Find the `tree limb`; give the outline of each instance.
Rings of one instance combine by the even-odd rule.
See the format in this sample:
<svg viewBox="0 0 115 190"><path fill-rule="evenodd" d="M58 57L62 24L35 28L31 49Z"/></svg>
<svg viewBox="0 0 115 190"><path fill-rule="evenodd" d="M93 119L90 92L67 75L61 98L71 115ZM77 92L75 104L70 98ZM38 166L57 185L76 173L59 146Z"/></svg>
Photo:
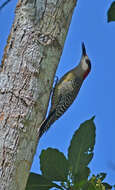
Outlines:
<svg viewBox="0 0 115 190"><path fill-rule="evenodd" d="M38 127L43 120L45 116L48 105L49 98L54 76L57 68L64 44L65 39L68 29L72 14L76 1L74 0L19 0L16 9L16 14L14 23L12 27L10 35L9 35L2 62L2 68L0 74L0 190L24 190L25 188L30 169L35 152L38 140L39 139L37 135Z"/></svg>

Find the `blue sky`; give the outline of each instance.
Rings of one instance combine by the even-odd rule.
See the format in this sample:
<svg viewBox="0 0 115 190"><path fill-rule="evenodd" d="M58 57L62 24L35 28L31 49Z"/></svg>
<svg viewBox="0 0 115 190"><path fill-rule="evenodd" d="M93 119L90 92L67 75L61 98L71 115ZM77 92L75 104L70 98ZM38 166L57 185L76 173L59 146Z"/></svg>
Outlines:
<svg viewBox="0 0 115 190"><path fill-rule="evenodd" d="M74 132L82 122L90 118L94 115L96 115L95 121L96 127L96 143L94 151L94 158L90 164L90 168L92 173L96 174L100 172L105 172L108 174L106 180L109 184L115 184L115 90L114 85L115 77L115 52L114 48L115 44L115 22L107 24L107 11L110 5L114 1L108 0L99 0L95 1L89 0L79 0L77 6L74 11L73 17L65 44L64 49L56 75L60 78L62 75L75 66L79 62L81 55L81 42L84 41L87 51L92 63L92 68L91 72L85 81L76 100L69 110L55 123L53 125L50 129L40 140L38 149L37 149L31 171L35 172L39 172L39 156L42 149L46 149L48 147L58 148L61 151L67 156L67 149L69 145L71 139ZM3 52L4 47L13 21L14 15L14 9L16 4L17 3L13 0L0 12L0 33L0 59L1 59Z"/></svg>

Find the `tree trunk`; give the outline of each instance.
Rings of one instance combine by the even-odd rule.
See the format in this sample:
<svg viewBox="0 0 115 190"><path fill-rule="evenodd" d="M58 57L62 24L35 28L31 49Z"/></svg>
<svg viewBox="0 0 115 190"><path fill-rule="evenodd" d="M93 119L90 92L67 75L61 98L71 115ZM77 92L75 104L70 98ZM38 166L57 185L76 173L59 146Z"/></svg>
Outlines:
<svg viewBox="0 0 115 190"><path fill-rule="evenodd" d="M53 82L53 80L62 51L65 39L73 10L75 6L76 0L19 0L16 10L15 20L10 33L4 53L4 57L3 57L0 75L0 190L24 190L26 185L27 180L39 137L37 134L38 129L45 116L48 105L49 97Z"/></svg>

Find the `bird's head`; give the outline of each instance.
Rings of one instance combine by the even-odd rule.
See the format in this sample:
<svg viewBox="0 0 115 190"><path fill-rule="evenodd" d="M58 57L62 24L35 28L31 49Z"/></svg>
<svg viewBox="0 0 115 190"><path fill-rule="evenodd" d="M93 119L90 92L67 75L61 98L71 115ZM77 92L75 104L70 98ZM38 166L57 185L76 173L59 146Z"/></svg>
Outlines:
<svg viewBox="0 0 115 190"><path fill-rule="evenodd" d="M91 62L87 55L86 50L84 43L82 43L82 55L80 63L81 67L82 71L83 69L84 77L83 75L84 79L85 79L89 73L91 69Z"/></svg>

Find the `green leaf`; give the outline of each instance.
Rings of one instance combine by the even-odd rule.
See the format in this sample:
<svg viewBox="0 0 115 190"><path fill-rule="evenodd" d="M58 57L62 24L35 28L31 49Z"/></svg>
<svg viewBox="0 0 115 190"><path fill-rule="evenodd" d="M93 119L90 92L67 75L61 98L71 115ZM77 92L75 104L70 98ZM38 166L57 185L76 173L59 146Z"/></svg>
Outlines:
<svg viewBox="0 0 115 190"><path fill-rule="evenodd" d="M81 180L83 181L79 181L79 183L74 183L73 187L75 187L72 189L78 189L76 190L82 189L83 190L84 186L86 186L87 182L87 180ZM87 189L87 188L86 187L86 189Z"/></svg>
<svg viewBox="0 0 115 190"><path fill-rule="evenodd" d="M47 179L43 176L38 174L32 173L30 173L27 184L26 189L27 190L39 190L37 189L42 190L46 190L50 189L54 187L58 189L63 189L61 187L54 183L53 183Z"/></svg>
<svg viewBox="0 0 115 190"><path fill-rule="evenodd" d="M115 0L111 5L111 6L108 11L108 22L115 21Z"/></svg>
<svg viewBox="0 0 115 190"><path fill-rule="evenodd" d="M81 189L85 186L86 186L88 179L88 177L90 173L90 169L87 167L82 170L80 170L80 172L76 174L75 173L73 177L72 175L72 179L75 189Z"/></svg>
<svg viewBox="0 0 115 190"><path fill-rule="evenodd" d="M87 181L87 182L82 188L82 190L100 190L96 188L95 184L91 183Z"/></svg>
<svg viewBox="0 0 115 190"><path fill-rule="evenodd" d="M107 183L103 182L105 183L101 183L104 185L105 189L109 190L112 189L112 186Z"/></svg>
<svg viewBox="0 0 115 190"><path fill-rule="evenodd" d="M72 176L73 179L72 180L74 183L75 184L77 185L78 184L82 181L87 180L90 173L90 169L88 167L84 167L86 168L82 168L81 170L78 170L80 171Z"/></svg>
<svg viewBox="0 0 115 190"><path fill-rule="evenodd" d="M68 158L70 167L72 171L73 175L79 175L87 166L91 160L93 156L93 152L95 141L95 125L93 121L94 119L94 117L89 120L84 122L84 123L80 125L80 127L75 133L72 138L71 143L68 150Z"/></svg>
<svg viewBox="0 0 115 190"><path fill-rule="evenodd" d="M96 180L100 179L102 181L105 179L107 174L105 173L101 173L96 176Z"/></svg>
<svg viewBox="0 0 115 190"><path fill-rule="evenodd" d="M63 153L58 151L57 149L48 148L47 150L42 150L42 152L40 156L40 168L41 170L43 175L49 179L53 181L67 181L68 171L68 162L65 157Z"/></svg>

